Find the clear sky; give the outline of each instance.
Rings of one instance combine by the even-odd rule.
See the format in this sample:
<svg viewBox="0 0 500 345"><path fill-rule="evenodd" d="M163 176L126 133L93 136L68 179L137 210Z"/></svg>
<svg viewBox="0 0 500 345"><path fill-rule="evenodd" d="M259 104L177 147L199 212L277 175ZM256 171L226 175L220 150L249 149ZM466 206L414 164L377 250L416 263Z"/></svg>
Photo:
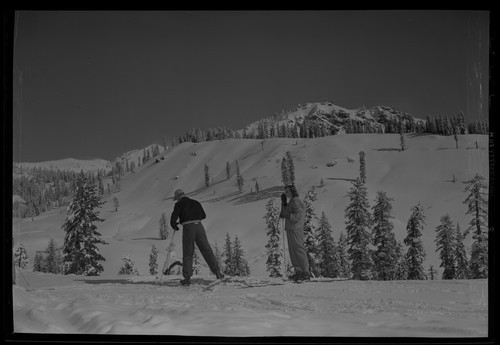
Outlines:
<svg viewBox="0 0 500 345"><path fill-rule="evenodd" d="M298 104L328 100L337 105L351 109L381 105L392 106L418 117L458 114L462 110L468 120L488 120L489 12L485 11L352 11L123 11L24 11L16 12L17 23L14 34L13 119L13 161L34 162L68 158L113 160L124 152L167 140L184 133L189 128L205 129L222 126L239 129L250 123L278 112L294 109Z"/></svg>

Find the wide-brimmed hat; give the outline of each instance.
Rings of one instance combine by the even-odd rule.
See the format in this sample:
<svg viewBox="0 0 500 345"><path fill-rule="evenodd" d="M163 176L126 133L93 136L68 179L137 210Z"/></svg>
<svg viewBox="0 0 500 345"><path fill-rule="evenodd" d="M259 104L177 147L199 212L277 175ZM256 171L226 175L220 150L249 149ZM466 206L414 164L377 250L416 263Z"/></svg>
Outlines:
<svg viewBox="0 0 500 345"><path fill-rule="evenodd" d="M183 190L179 189L177 189L174 193L174 200L176 201L183 197L184 195L184 194Z"/></svg>

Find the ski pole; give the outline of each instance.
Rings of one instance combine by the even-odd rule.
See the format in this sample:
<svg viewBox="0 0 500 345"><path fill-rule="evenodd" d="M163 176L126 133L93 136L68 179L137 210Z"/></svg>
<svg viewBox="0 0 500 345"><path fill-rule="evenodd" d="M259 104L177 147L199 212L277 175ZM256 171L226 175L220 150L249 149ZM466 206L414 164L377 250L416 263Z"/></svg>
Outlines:
<svg viewBox="0 0 500 345"><path fill-rule="evenodd" d="M161 284L165 269L167 267L170 254L172 249L172 245L173 241L176 231L174 231L172 235L172 237L170 243L168 247L167 254L167 256L164 263L163 268L161 272L159 284Z"/></svg>

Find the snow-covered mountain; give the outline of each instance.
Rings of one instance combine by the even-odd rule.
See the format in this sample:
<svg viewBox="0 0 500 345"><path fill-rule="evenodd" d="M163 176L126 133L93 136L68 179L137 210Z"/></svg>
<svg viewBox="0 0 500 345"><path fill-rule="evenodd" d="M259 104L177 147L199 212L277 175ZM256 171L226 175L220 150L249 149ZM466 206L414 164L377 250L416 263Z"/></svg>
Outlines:
<svg viewBox="0 0 500 345"><path fill-rule="evenodd" d="M371 108L362 107L354 109L349 109L336 105L329 101L317 102L303 104L299 104L296 108L290 111L281 113L265 120L272 125L287 123L291 125L305 121L303 120L317 121L335 129L338 134L345 133L345 123L349 120L372 124L375 128L379 127L383 133L387 120L395 120L408 121L411 119L417 123L425 121L422 119L416 118L409 114L388 106L375 106ZM253 129L257 129L260 121L256 121L246 126L244 130L249 131Z"/></svg>

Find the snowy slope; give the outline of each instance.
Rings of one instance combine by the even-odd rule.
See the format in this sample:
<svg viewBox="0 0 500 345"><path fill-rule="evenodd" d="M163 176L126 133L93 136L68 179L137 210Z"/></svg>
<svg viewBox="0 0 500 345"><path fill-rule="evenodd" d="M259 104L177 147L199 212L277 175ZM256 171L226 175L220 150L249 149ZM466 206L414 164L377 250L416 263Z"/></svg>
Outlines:
<svg viewBox="0 0 500 345"><path fill-rule="evenodd" d="M149 254L152 244L160 249L160 260L164 258L167 241L158 240L160 216L164 212L169 217L174 205L172 196L175 189L182 188L190 196L202 202L208 216L204 222L210 242L222 246L226 233L240 238L252 271L258 275L266 275L265 259L266 229L264 219L265 205L270 197L279 198L281 192L281 160L287 151L291 151L296 169L296 184L302 198L310 187L324 181L324 187L317 189L318 198L314 206L319 217L324 210L333 229L334 240L338 240L341 231L345 232L345 209L349 201L346 196L351 186L350 181L359 175L359 151L363 150L366 155L368 194L372 206L377 191L382 190L394 199L393 210L396 238L402 241L406 235L406 225L413 206L420 202L425 209L426 223L423 239L427 257L424 265L440 267L435 245L435 230L442 216L448 213L454 222L459 222L462 229L466 228L471 218L466 214L464 181L471 179L477 172L488 178L487 136L471 135L459 137L460 147L457 151L452 137L434 136L406 136L408 150L399 153L399 135L356 134L310 139L266 139L262 152L262 140L230 140L199 143L183 143L165 152L164 159L155 164L152 160L121 180L120 191L105 196L107 202L99 214L105 221L98 224L98 229L109 244L101 248L105 258L103 275L118 273L122 255L131 255L141 274L147 274ZM33 219L13 220L15 246L23 242L32 260L35 251L44 249L51 237L59 244L63 243L64 233L61 227L66 216L66 209L56 209ZM243 192L239 194L234 177L226 181L225 163L230 162L234 173L234 162L237 158L245 183ZM204 185L204 163L208 164L214 184L207 188ZM119 200L119 209L115 213L112 201L113 196ZM257 195L253 192L256 178L262 191ZM181 235L177 234L175 241L180 256ZM480 146L479 150L473 149L476 139ZM336 165L328 168L327 163L334 161ZM457 183L451 182L454 174ZM470 235L467 240L470 245Z"/></svg>
<svg viewBox="0 0 500 345"><path fill-rule="evenodd" d="M256 342L263 337L301 336L332 337L471 338L486 337L488 333L487 305L488 299L487 282L483 280L467 281L348 281L318 282L252 287L220 284L208 289L213 278L197 275L193 280L196 284L187 288L179 286L175 276L169 276L163 285L156 285L150 276L129 277L117 276L111 278L66 276L28 272L23 272L23 277L13 289L14 299L14 332L19 333L36 333L41 337L51 334L141 335L135 338L142 343L147 335L173 335L213 337L255 337Z"/></svg>

